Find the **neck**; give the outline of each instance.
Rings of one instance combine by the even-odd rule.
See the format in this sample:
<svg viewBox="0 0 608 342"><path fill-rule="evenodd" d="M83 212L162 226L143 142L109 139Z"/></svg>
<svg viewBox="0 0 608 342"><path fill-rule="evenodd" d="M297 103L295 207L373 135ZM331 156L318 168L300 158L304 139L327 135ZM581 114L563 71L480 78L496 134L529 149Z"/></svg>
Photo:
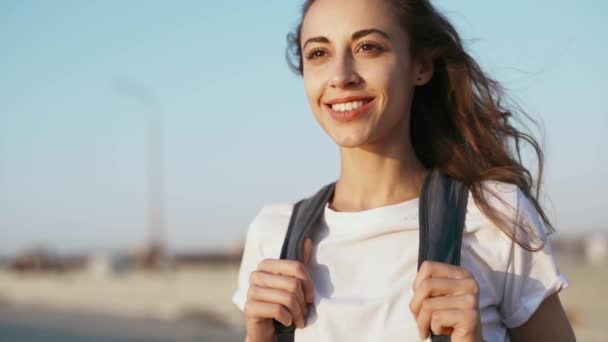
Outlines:
<svg viewBox="0 0 608 342"><path fill-rule="evenodd" d="M392 139L392 143L381 143L353 148L340 147L341 165L341 172L335 188L334 195L330 203L331 208L338 211L360 211L403 202L419 196L427 171L417 157L410 142L402 136Z"/></svg>

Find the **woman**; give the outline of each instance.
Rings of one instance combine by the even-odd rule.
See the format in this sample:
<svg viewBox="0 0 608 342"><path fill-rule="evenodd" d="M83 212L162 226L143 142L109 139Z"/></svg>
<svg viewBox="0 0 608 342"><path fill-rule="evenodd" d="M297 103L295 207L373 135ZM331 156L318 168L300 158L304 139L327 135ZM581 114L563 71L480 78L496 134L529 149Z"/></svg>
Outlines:
<svg viewBox="0 0 608 342"><path fill-rule="evenodd" d="M301 23L289 39L296 61L292 66L302 77L314 117L340 149L341 169L333 197L325 208L319 235L304 242L304 261L277 260L294 204L287 203L264 206L249 226L234 302L246 314L247 342L273 341L273 318L287 325L296 324L295 341L412 341L428 338L429 331L450 336L452 341L574 341L574 336L556 293L567 285L567 280L558 270L545 235L553 229L538 201L538 187L534 191L532 176L519 159L520 143L528 142L537 153L542 177L542 153L536 141L511 125L511 112L504 107L500 85L486 76L464 49L458 35L450 23L426 0L318 0L305 2ZM417 273L418 231L418 197L426 173L435 168L469 185L470 193L462 245L461 267L426 261Z"/></svg>

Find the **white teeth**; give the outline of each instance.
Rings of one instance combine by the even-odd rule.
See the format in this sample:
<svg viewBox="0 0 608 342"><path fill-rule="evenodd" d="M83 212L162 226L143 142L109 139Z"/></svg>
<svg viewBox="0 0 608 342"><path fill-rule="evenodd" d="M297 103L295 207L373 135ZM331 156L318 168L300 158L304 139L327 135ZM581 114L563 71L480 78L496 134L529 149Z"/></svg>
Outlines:
<svg viewBox="0 0 608 342"><path fill-rule="evenodd" d="M355 101L353 102L334 104L332 105L332 109L340 112L353 110L363 106L364 102L365 101Z"/></svg>

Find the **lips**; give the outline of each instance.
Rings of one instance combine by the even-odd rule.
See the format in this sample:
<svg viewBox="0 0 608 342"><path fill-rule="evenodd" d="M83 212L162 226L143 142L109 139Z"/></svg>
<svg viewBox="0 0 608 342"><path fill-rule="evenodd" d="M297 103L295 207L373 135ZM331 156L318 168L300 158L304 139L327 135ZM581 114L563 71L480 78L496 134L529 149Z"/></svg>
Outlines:
<svg viewBox="0 0 608 342"><path fill-rule="evenodd" d="M360 118L369 111L374 102L375 97L351 96L347 97L333 99L324 103L324 105L332 119L342 123L354 121Z"/></svg>
<svg viewBox="0 0 608 342"><path fill-rule="evenodd" d="M369 102L373 100L375 98L371 96L349 96L347 97L339 98L335 98L328 101L324 102L324 104L329 105L359 101Z"/></svg>

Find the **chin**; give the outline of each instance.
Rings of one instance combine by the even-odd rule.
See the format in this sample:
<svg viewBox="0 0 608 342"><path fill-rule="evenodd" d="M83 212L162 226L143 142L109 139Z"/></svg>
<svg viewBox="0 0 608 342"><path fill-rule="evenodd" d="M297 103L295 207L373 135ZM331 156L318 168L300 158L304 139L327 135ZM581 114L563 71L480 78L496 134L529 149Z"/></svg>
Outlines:
<svg viewBox="0 0 608 342"><path fill-rule="evenodd" d="M334 142L341 147L348 148L352 148L361 146L365 144L368 140L368 134L361 134L361 132L357 132L351 131L352 132L347 132L341 131L343 132L334 132L334 134L329 134Z"/></svg>
<svg viewBox="0 0 608 342"><path fill-rule="evenodd" d="M352 148L364 145L368 142L373 129L370 125L370 122L364 120L354 121L348 124L337 123L321 115L316 117L317 121L329 137L338 145L345 148Z"/></svg>

